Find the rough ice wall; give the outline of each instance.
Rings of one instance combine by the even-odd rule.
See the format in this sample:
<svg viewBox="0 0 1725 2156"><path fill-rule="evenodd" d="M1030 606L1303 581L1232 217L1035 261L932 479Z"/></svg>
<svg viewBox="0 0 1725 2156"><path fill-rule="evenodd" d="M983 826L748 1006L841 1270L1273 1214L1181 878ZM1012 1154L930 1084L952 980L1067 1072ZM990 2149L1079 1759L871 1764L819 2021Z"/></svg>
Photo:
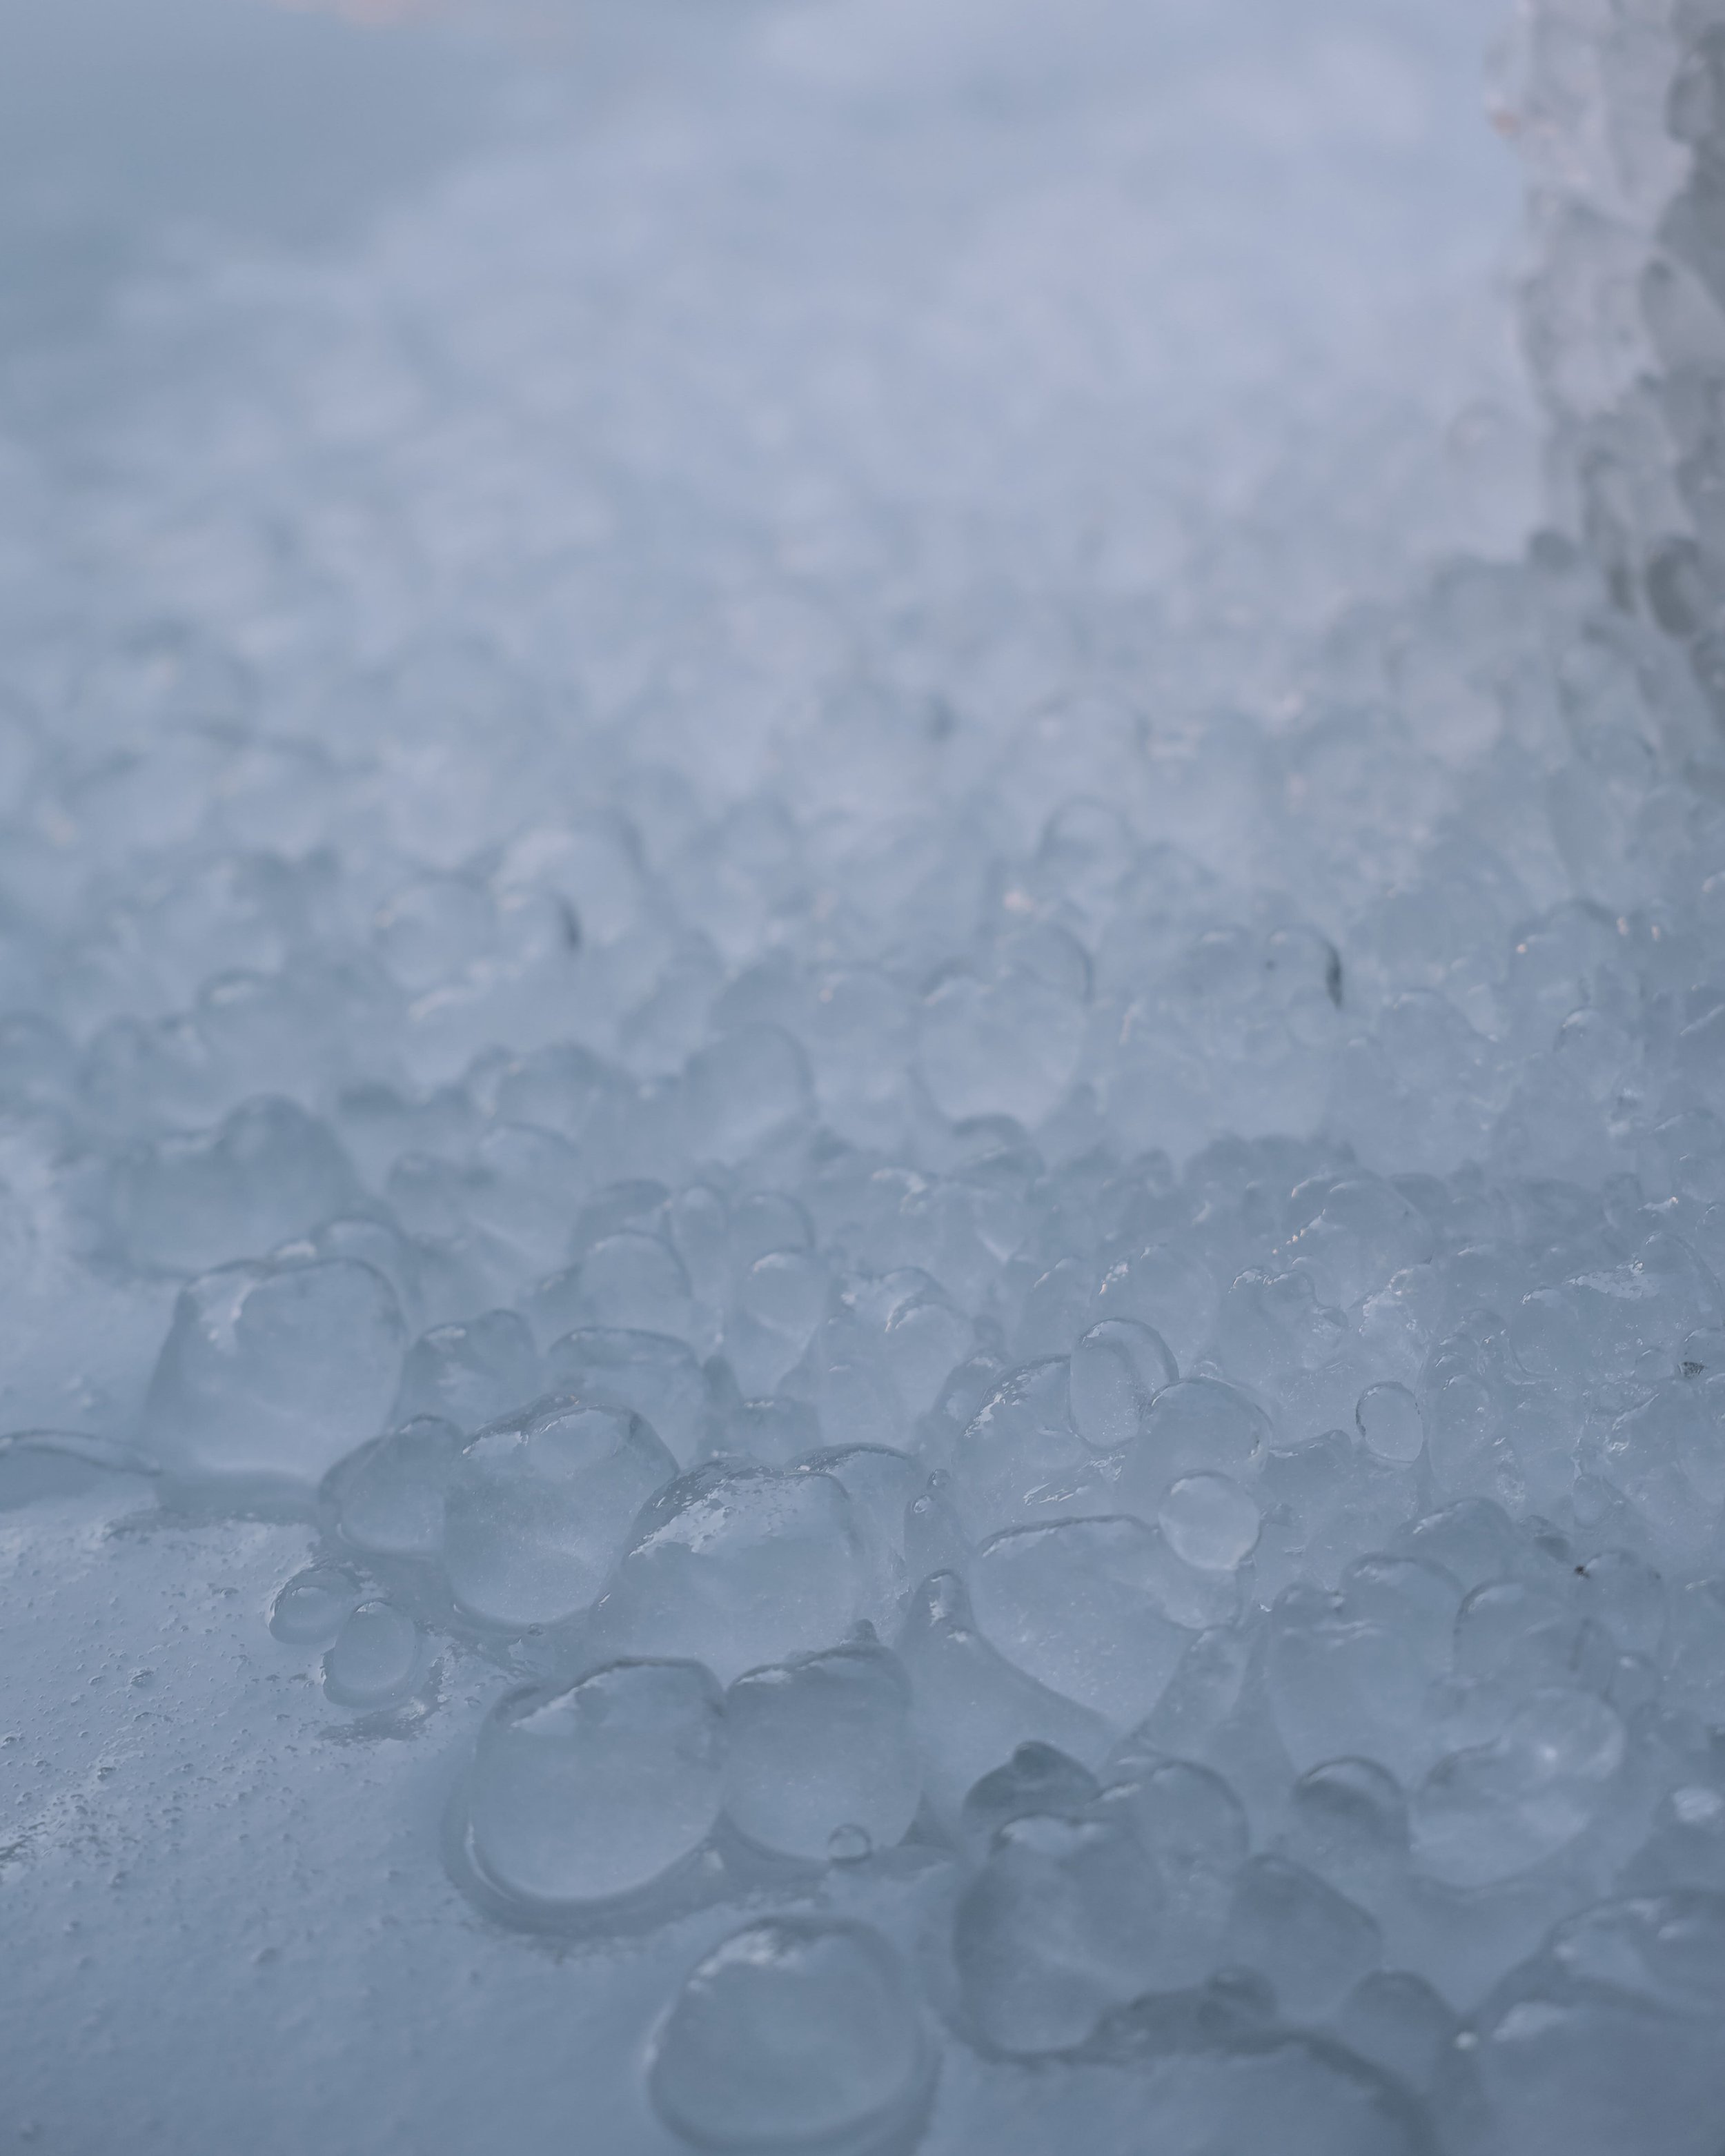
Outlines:
<svg viewBox="0 0 1725 2156"><path fill-rule="evenodd" d="M1710 699L1712 31L1686 13L1535 9L1506 107L1534 162L1530 344L1551 410L1552 526L1527 539L1526 424L1494 316L1469 162L1432 147L1448 51L1425 8L949 5L765 10L418 195L331 259L252 261L208 243L132 286L103 347L20 364L4 537L3 987L4 1543L26 1640L8 1684L17 1825L6 1852L21 2123L43 2148L814 2152L1712 2156L1725 2133L1725 751Z"/></svg>
<svg viewBox="0 0 1725 2156"><path fill-rule="evenodd" d="M1504 123L1526 146L1539 266L1529 280L1526 305L1527 345L1555 413L1551 457L1557 513L1605 565L1615 603L1687 648L1699 686L1717 712L1725 680L1716 622L1722 593L1720 382L1725 375L1725 13L1701 0L1682 6L1656 0L1645 7L1545 7L1526 11L1508 47Z"/></svg>

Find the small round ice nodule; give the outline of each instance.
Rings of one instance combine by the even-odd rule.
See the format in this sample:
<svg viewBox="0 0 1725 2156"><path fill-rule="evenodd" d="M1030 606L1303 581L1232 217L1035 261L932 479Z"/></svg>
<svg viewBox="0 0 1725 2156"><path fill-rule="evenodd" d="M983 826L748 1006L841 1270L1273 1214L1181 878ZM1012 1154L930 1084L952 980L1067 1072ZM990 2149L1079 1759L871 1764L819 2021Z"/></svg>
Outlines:
<svg viewBox="0 0 1725 2156"><path fill-rule="evenodd" d="M386 1599L376 1599L360 1603L348 1615L324 1659L325 1693L337 1704L357 1708L375 1708L397 1703L408 1693L418 1672L421 1635L411 1616Z"/></svg>
<svg viewBox="0 0 1725 2156"><path fill-rule="evenodd" d="M1393 1464L1408 1465L1417 1459L1425 1443L1423 1420L1418 1402L1406 1388L1392 1381L1371 1385L1360 1395L1356 1411L1356 1422L1367 1447L1377 1458Z"/></svg>
<svg viewBox="0 0 1725 2156"><path fill-rule="evenodd" d="M1159 1507L1158 1523L1170 1546L1183 1562L1203 1571L1232 1571L1252 1552L1260 1534L1260 1515L1254 1501L1228 1476L1200 1472L1181 1478L1169 1490Z"/></svg>
<svg viewBox="0 0 1725 2156"><path fill-rule="evenodd" d="M1131 1319L1109 1318L1092 1327L1072 1349L1069 1373L1070 1400L1074 1420L1086 1444L1097 1451L1116 1451L1139 1434L1155 1394L1177 1381L1178 1373L1173 1357L1158 1332Z"/></svg>
<svg viewBox="0 0 1725 2156"><path fill-rule="evenodd" d="M315 1565L303 1569L285 1583L273 1603L269 1623L271 1634L284 1643L301 1645L327 1645L334 1638L359 1598L359 1587L352 1574L338 1566Z"/></svg>
<svg viewBox="0 0 1725 2156"><path fill-rule="evenodd" d="M812 1861L896 1845L911 1825L922 1790L922 1768L910 1725L911 1690L898 1658L877 1645L853 1645L747 1672L733 1684L727 1698L726 1813L744 1834L764 1847Z"/></svg>
<svg viewBox="0 0 1725 2156"><path fill-rule="evenodd" d="M456 1599L465 1611L485 1622L512 1628L553 1624L572 1616L598 1594L646 1499L675 1476L675 1462L646 1424L626 1409L552 1397L487 1429L470 1442L455 1464L447 1499L443 1562Z"/></svg>
<svg viewBox="0 0 1725 2156"><path fill-rule="evenodd" d="M646 1887L701 1846L717 1819L722 1796L726 1746L721 1695L709 1671L691 1661L642 1661L608 1666L560 1692L528 1691L509 1695L494 1708L480 1734L469 1793L472 1853L482 1873L498 1890L521 1903L557 1906L608 1900Z"/></svg>
<svg viewBox="0 0 1725 2156"><path fill-rule="evenodd" d="M699 2148L750 2156L769 2151L825 2156L895 2156L913 2146L932 2082L932 2053L906 1972L892 1945L872 1929L845 1923L782 1920L754 1923L718 1946L689 1976L655 2039L649 2086L655 2108L671 2130Z"/></svg>

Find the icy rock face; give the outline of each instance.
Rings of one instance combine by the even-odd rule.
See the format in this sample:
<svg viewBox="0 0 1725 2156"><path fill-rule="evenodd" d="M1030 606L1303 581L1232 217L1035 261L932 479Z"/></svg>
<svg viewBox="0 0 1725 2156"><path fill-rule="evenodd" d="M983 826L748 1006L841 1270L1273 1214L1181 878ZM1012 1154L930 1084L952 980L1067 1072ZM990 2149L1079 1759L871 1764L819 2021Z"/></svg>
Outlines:
<svg viewBox="0 0 1725 2156"><path fill-rule="evenodd" d="M1645 8L1593 11L1548 4L1523 13L1500 91L1504 122L1527 141L1535 184L1536 226L1543 259L1529 284L1526 309L1528 346L1557 416L1553 459L1564 522L1600 561L1614 603L1686 657L1693 685L1716 716L1725 713L1725 542L1715 475L1724 442L1717 393L1725 375L1725 259L1718 234L1725 189L1725 15L1707 0L1687 6L1663 1Z"/></svg>
<svg viewBox="0 0 1725 2156"><path fill-rule="evenodd" d="M1525 546L1380 566L1404 509L1364 425L1323 467L1192 473L1156 430L1151 270L1158 9L1011 8L997 54L963 6L850 10L834 3L732 23L721 96L644 105L529 169L583 212L524 216L507 174L367 241L362 276L306 270L244 305L201 285L213 357L160 367L99 458L165 506L148 545L126 503L58 543L62 612L94 552L112 588L64 651L43 638L31 550L8 557L0 757L0 1377L29 1419L3 1443L7 1517L99 1473L159 1474L168 1507L290 1517L306 1536L252 1626L357 1744L438 1743L454 1881L497 1927L640 1950L626 1984L660 1987L610 2062L638 2133L721 2152L1313 2152L1715 2155L1725 2136L1716 2022L1725 1986L1725 13L1710 0L1534 0L1498 111L1533 165L1529 345L1552 418L1553 521ZM1231 433L1265 385L1199 308ZM1368 64L1374 127L1401 109Z"/></svg>

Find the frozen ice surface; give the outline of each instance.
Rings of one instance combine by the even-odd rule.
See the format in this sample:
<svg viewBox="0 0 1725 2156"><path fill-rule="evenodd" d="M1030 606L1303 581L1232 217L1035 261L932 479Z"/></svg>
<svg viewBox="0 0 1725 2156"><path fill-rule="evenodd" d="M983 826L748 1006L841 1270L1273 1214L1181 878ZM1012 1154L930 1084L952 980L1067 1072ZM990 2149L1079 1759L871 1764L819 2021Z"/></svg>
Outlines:
<svg viewBox="0 0 1725 2156"><path fill-rule="evenodd" d="M1717 2156L1725 2134L1725 7L1707 0L741 0L279 10L256 0L73 0L22 25L0 85L0 1543L8 1575L1 2141L47 2151L988 2156Z"/></svg>

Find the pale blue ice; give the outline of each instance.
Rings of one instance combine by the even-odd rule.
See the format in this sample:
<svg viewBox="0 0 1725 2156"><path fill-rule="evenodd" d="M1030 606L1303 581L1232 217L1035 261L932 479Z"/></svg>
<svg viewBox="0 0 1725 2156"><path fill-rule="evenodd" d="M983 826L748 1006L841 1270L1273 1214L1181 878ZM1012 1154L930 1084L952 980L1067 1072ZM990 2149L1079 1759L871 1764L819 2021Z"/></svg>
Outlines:
<svg viewBox="0 0 1725 2156"><path fill-rule="evenodd" d="M8 1622L0 1700L0 2145L59 2156L1720 2156L1725 2131L1725 0L481 0L296 8L249 0L0 2L0 1540Z"/></svg>

